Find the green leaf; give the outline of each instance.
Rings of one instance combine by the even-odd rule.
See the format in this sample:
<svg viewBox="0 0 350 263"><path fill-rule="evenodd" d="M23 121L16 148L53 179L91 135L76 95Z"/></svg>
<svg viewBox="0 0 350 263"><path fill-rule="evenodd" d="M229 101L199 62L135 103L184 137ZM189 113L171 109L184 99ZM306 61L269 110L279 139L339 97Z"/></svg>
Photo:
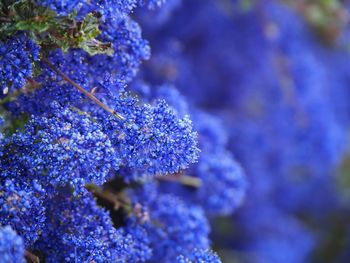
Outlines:
<svg viewBox="0 0 350 263"><path fill-rule="evenodd" d="M95 39L91 39L93 40L88 40L83 42L80 44L80 48L81 48L88 53L90 54L88 55L105 54L109 56L112 56L114 51L113 47L111 43L104 43L99 41Z"/></svg>
<svg viewBox="0 0 350 263"><path fill-rule="evenodd" d="M80 48L92 55L101 54L112 55L113 51L112 44L103 42L96 39L100 34L99 26L100 24L100 14L96 12L90 13L81 21L76 21L76 10L67 16L58 16L57 13L48 8L37 6L33 0L1 0L0 17L7 21L0 23L0 36L5 39L15 34L19 31L26 31L36 43L45 49L56 48L60 48L65 52L72 48Z"/></svg>
<svg viewBox="0 0 350 263"><path fill-rule="evenodd" d="M50 28L50 24L47 22L40 22L24 21L20 21L16 23L15 26L17 30L30 30L34 31L38 33L41 33L46 31Z"/></svg>
<svg viewBox="0 0 350 263"><path fill-rule="evenodd" d="M91 39L95 38L100 34L99 25L99 18L97 14L95 13L89 13L84 19L82 23L81 22L81 26L80 30L86 39Z"/></svg>

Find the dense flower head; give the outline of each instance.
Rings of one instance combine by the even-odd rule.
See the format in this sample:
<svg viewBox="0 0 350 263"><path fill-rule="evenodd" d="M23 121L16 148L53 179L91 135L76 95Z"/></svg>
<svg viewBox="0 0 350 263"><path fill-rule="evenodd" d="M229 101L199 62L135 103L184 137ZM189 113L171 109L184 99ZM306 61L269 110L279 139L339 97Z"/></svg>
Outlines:
<svg viewBox="0 0 350 263"><path fill-rule="evenodd" d="M186 256L190 255L194 248L206 249L210 246L208 236L210 228L207 220L202 209L198 206L185 204L180 198L170 194L155 194L157 191L152 184L147 187L130 193L134 203L141 204L145 208L149 215L149 222L144 223L149 237L151 246L153 251L152 262L162 261L163 262L173 262L179 254ZM149 196L146 191L150 190L151 194Z"/></svg>
<svg viewBox="0 0 350 263"><path fill-rule="evenodd" d="M140 176L149 175L175 173L182 169L186 168L189 164L196 161L199 151L196 145L196 134L192 129L192 124L190 119L186 115L183 119L178 118L172 109L168 106L164 100L159 100L154 105L146 104L140 104L137 98L131 96L125 92L121 92L115 101L115 110L123 116L123 120L119 120L112 116L106 116L104 119L104 130L109 135L118 155L121 159L124 166L140 172Z"/></svg>
<svg viewBox="0 0 350 263"><path fill-rule="evenodd" d="M241 205L244 199L246 190L246 179L242 168L233 158L229 152L217 152L214 154L205 154L203 153L198 162L190 171L190 173L201 179L202 184L195 191L195 200L204 207L206 212L213 215L222 214L220 215L230 214L238 207Z"/></svg>
<svg viewBox="0 0 350 263"><path fill-rule="evenodd" d="M22 238L19 236L17 234L10 226L4 226L0 228L0 248L1 262L4 263L10 263L14 262L23 263L25 262L24 257L24 246Z"/></svg>
<svg viewBox="0 0 350 263"><path fill-rule="evenodd" d="M16 179L8 179L0 177L0 182L0 225L10 225L23 239L25 246L31 246L38 238L43 228L46 217L44 204L45 194L46 196L45 190L37 180L30 181L26 182L24 178L20 181Z"/></svg>
<svg viewBox="0 0 350 263"><path fill-rule="evenodd" d="M243 201L247 186L245 174L242 167L235 159L228 149L228 135L221 119L214 115L202 111L196 110L193 115L195 126L199 134L199 143L202 153L197 164L192 166L188 173L201 179L201 186L196 189L194 199L206 208L207 213L212 215L219 214L223 215L232 213Z"/></svg>
<svg viewBox="0 0 350 263"><path fill-rule="evenodd" d="M101 38L112 43L114 48L114 53L111 57L104 55L98 55L91 58L91 64L99 68L100 72L108 72L111 74L116 74L122 77L125 81L130 82L133 77L135 76L142 61L150 58L150 47L148 41L142 38L142 32L138 23L128 17L120 21L116 26L109 25L101 35Z"/></svg>
<svg viewBox="0 0 350 263"><path fill-rule="evenodd" d="M40 115L52 111L52 102L57 102L62 105L76 106L80 106L87 101L86 100L82 93L73 88L71 85L63 81L61 77L51 71L46 67L44 67L35 79L36 85L31 92L20 94L17 99L6 104L6 108L15 116L19 116L23 114ZM65 54L60 50L54 50L48 53L48 58L52 64L65 71L70 78L71 76L73 80L80 85L87 88L92 84L87 71L87 64L84 60L83 51L79 50L73 51ZM37 103L39 99L41 103Z"/></svg>
<svg viewBox="0 0 350 263"><path fill-rule="evenodd" d="M153 251L150 242L149 236L145 226L135 218L131 217L127 219L126 225L118 229L118 232L123 235L124 239L129 239L133 241L129 242L128 253L124 255L125 259L123 260L126 262L147 262L151 258Z"/></svg>
<svg viewBox="0 0 350 263"><path fill-rule="evenodd" d="M210 250L199 249L195 249L191 255L187 257L186 257L182 255L178 256L176 260L177 263L221 263L221 262L220 258L216 255L216 253Z"/></svg>
<svg viewBox="0 0 350 263"><path fill-rule="evenodd" d="M203 152L200 157L197 163L191 166L189 169L179 176L179 178L189 176L199 179L198 183L199 184L191 187L183 186L173 182L163 182L160 186L161 191L165 193L168 192L185 197L187 201L199 205L204 208L206 214L212 217L220 215L228 215L234 212L237 208L241 206L245 198L247 189L247 181L245 173L240 165L235 160L230 153L226 151L221 152L209 153Z"/></svg>
<svg viewBox="0 0 350 263"><path fill-rule="evenodd" d="M34 44L34 42L24 35L18 35L18 36L5 40L0 41L0 79L1 97L11 91L22 88L25 84L27 79L33 76L33 62L38 60L38 46Z"/></svg>
<svg viewBox="0 0 350 263"><path fill-rule="evenodd" d="M186 206L182 201L175 197L170 195L165 195L161 196L158 196L157 200L150 204L150 216L155 225L150 225L148 231L150 238L154 253L153 258L154 260L163 259L163 262L172 262L178 253L182 253L184 255L188 255L192 249L196 247L201 248L208 248L209 244L208 236L209 230L209 226L202 209L196 206Z"/></svg>
<svg viewBox="0 0 350 263"><path fill-rule="evenodd" d="M199 178L201 183L195 189L178 186L171 184L165 186L166 191L177 192L181 195L185 195L188 199L203 206L208 214L214 215L223 214L230 214L241 204L245 195L246 187L246 179L243 170L227 149L228 135L221 120L216 116L190 106L182 94L171 85L162 85L154 90L154 94L150 94L143 88L141 91L149 98L163 98L167 100L178 116L185 116L190 113L193 118L195 127L198 133L199 146L201 150L200 158L196 164L192 165L190 169L184 173ZM140 90L139 86L143 87L143 85L136 85L136 91Z"/></svg>
<svg viewBox="0 0 350 263"><path fill-rule="evenodd" d="M88 262L92 261L99 262L125 262L122 260L128 256L129 245L133 242L129 235L125 235L113 227L113 224L108 213L102 208L98 207L95 200L90 193L85 192L77 196L72 195L67 188L54 195L47 205L48 215L46 226L40 239L35 246L48 256L48 262L58 262L62 261L67 262Z"/></svg>
<svg viewBox="0 0 350 263"><path fill-rule="evenodd" d="M22 176L26 178L38 178L48 184L53 185L59 185L72 184L77 192L87 183L95 183L100 185L106 181L112 168L118 168L118 159L107 135L102 131L102 127L85 114L80 112L76 109L63 108L56 103L54 103L50 114L42 116L34 116L25 127L24 132L18 132L7 138L2 143L4 159L1 162L2 169L1 174L4 177L11 177ZM12 152L18 152L13 156Z"/></svg>

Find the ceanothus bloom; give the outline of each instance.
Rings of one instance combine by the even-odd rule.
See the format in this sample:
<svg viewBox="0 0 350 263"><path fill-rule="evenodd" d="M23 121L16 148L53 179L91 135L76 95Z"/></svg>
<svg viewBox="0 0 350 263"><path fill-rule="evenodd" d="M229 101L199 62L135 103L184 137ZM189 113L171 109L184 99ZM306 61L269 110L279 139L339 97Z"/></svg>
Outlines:
<svg viewBox="0 0 350 263"><path fill-rule="evenodd" d="M1 262L4 263L12 263L14 262L23 263L25 262L24 257L24 245L23 241L20 236L18 236L16 232L9 226L4 226L0 228L0 248Z"/></svg>

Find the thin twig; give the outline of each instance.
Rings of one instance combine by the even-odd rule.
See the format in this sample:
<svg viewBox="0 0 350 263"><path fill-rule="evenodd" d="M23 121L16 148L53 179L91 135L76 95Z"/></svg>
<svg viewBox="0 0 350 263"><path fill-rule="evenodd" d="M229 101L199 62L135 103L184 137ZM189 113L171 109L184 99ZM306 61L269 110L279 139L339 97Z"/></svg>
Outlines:
<svg viewBox="0 0 350 263"><path fill-rule="evenodd" d="M131 201L122 196L118 195L120 194L115 194L107 190L96 190L95 187L91 187L91 184L90 187L88 185L87 189L96 197L112 205L114 209L114 210L118 210L122 208L123 210L129 214L131 214L140 220L140 222L145 222L149 221L149 216L148 211L144 211L141 204L137 203L133 205L132 205Z"/></svg>
<svg viewBox="0 0 350 263"><path fill-rule="evenodd" d="M113 205L114 209L117 210L121 208L121 207L129 209L131 205L130 204L129 202L125 200L122 196L119 196L119 194L112 193L112 192L108 190L104 190L100 189L97 185L93 184L88 184L84 187L96 197L103 200L112 205Z"/></svg>
<svg viewBox="0 0 350 263"><path fill-rule="evenodd" d="M48 66L49 68L60 76L61 76L63 80L64 80L70 84L75 88L81 92L89 98L99 106L119 119L123 119L123 116L122 116L114 110L110 108L91 93L85 90L85 89L75 82L59 69L57 68L50 62L46 59L45 58L41 58L42 62Z"/></svg>
<svg viewBox="0 0 350 263"><path fill-rule="evenodd" d="M201 179L193 176L183 175L179 175L175 174L177 175L156 175L156 179L163 181L173 182L175 183L179 183L186 186L189 186L197 188L201 186L202 184L202 183Z"/></svg>
<svg viewBox="0 0 350 263"><path fill-rule="evenodd" d="M92 191L92 192L94 196L103 200L107 202L108 203L112 204L114 209L117 210L119 210L124 204L120 202L116 196L111 194L110 192L102 191Z"/></svg>
<svg viewBox="0 0 350 263"><path fill-rule="evenodd" d="M26 259L29 263L40 263L39 257L38 257L29 251L27 250L25 250L25 254L24 255Z"/></svg>

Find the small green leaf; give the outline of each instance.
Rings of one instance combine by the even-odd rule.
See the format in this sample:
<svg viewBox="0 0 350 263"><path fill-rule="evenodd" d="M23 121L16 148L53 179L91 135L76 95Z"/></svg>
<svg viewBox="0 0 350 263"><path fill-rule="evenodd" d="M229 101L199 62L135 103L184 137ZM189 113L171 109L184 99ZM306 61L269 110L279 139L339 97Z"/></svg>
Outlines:
<svg viewBox="0 0 350 263"><path fill-rule="evenodd" d="M46 31L50 28L50 24L46 22L46 23L27 21L20 21L16 23L15 26L17 30L30 30L34 31L38 33L41 33Z"/></svg>
<svg viewBox="0 0 350 263"><path fill-rule="evenodd" d="M91 40L88 40L80 44L80 48L89 53L89 55L104 54L109 55L107 56L112 56L114 51L113 46L111 43L104 43L99 41L95 39Z"/></svg>

